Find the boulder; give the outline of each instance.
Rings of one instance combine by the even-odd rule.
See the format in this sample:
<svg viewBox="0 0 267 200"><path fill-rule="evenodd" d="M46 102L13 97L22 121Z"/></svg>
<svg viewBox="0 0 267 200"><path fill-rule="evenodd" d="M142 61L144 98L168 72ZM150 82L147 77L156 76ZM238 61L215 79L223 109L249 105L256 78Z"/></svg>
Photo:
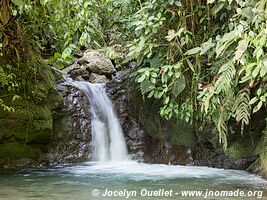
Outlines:
<svg viewBox="0 0 267 200"><path fill-rule="evenodd" d="M105 75L101 75L93 73L90 75L89 81L92 83L105 83L109 82L109 80Z"/></svg>
<svg viewBox="0 0 267 200"><path fill-rule="evenodd" d="M66 76L67 75L68 75L73 79L77 80L81 80L81 76L83 81L84 80L88 79L90 77L90 73L87 70L85 66L74 63L75 64L69 65L71 66L64 68L66 69L61 70L62 74Z"/></svg>
<svg viewBox="0 0 267 200"><path fill-rule="evenodd" d="M90 52L85 52L83 57L78 60L78 63L85 66L87 70L93 73L110 76L112 74L116 72L115 68L111 61L104 53L97 51L88 51Z"/></svg>
<svg viewBox="0 0 267 200"><path fill-rule="evenodd" d="M73 70L76 70L84 67L77 64L73 64L67 67L62 70L61 71L63 75L67 75L71 73Z"/></svg>

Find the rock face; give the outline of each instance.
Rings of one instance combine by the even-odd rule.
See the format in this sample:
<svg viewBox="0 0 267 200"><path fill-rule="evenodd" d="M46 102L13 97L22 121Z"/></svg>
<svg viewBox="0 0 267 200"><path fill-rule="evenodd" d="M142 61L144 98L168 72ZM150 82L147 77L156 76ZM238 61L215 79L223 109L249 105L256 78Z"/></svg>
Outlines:
<svg viewBox="0 0 267 200"><path fill-rule="evenodd" d="M48 153L43 155L39 162L46 164L71 163L87 161L91 156L90 144L91 140L91 122L90 103L84 93L66 83L60 83L57 88L62 98L64 103L56 110L56 114L54 115L53 128L53 136L50 143ZM70 76L73 80L84 81L88 81L92 83L108 83L113 73L116 71L111 61L107 58L105 54L98 51L86 51L88 52L78 54L79 59L76 59L74 63L61 71L64 76Z"/></svg>
<svg viewBox="0 0 267 200"><path fill-rule="evenodd" d="M54 117L53 136L52 141L54 141L50 144L49 153L44 157L48 157L49 163L59 163L78 162L87 161L90 153L89 149L89 145L91 140L91 135L90 106L87 98L84 93L73 87L69 85L63 84L58 84L58 90L61 96L63 97L64 103L61 107L57 109L57 112Z"/></svg>
<svg viewBox="0 0 267 200"><path fill-rule="evenodd" d="M144 150L145 146L144 141L144 132L139 125L129 114L130 110L128 104L128 99L126 91L124 88L124 84L125 80L123 79L127 76L128 70L125 71L121 71L117 72L116 76L112 79L112 81L107 84L107 87L112 99L114 106L122 127L125 137L129 155L130 153L132 159L138 161L143 162L144 154Z"/></svg>
<svg viewBox="0 0 267 200"><path fill-rule="evenodd" d="M267 126L265 126L265 128L263 132L263 134L260 139L260 141L256 149L256 151L259 156L256 161L249 167L249 171L256 173L262 176L266 179L267 179ZM267 122L267 121L265 122L266 124Z"/></svg>
<svg viewBox="0 0 267 200"><path fill-rule="evenodd" d="M199 166L206 166L219 168L230 169L247 170L252 163L257 159L257 155L250 155L242 157L243 156L234 157L227 155L222 152L220 152L210 145L206 144L203 148L198 147L194 149L192 154L193 158L194 165Z"/></svg>
<svg viewBox="0 0 267 200"><path fill-rule="evenodd" d="M93 73L92 72L89 78L89 82L94 83L108 83L109 81L109 80L105 75L101 75Z"/></svg>

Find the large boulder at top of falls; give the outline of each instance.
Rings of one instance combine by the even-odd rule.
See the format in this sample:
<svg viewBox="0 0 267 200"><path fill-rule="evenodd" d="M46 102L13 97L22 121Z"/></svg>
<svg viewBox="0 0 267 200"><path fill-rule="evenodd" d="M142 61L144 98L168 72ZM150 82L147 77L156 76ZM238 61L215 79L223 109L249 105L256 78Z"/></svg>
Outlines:
<svg viewBox="0 0 267 200"><path fill-rule="evenodd" d="M114 66L111 61L105 54L103 51L99 51L94 50L90 51L86 51L86 52L82 54L82 57L76 58L74 59L74 63L60 71L64 76L68 76L75 80L81 80L88 81L94 83L108 83L112 76L116 71Z"/></svg>
<svg viewBox="0 0 267 200"><path fill-rule="evenodd" d="M110 59L103 53L99 51L88 51L90 52L85 52L83 57L78 60L78 62L80 65L84 65L89 72L90 70L90 72L102 75L110 75L116 72L115 68Z"/></svg>

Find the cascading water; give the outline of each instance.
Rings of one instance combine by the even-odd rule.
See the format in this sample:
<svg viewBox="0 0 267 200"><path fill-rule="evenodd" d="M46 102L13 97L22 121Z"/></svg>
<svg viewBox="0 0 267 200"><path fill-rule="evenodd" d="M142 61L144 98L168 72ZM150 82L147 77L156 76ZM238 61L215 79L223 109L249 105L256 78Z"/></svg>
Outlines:
<svg viewBox="0 0 267 200"><path fill-rule="evenodd" d="M92 116L91 123L92 135L93 157L92 159L95 161L105 162L109 161L114 162L123 161L127 161L128 159L127 149L124 137L123 132L118 119L114 111L112 103L107 94L105 90L105 84L92 84L87 82L79 81L71 81L70 84L74 86L83 91L86 95L91 105L91 112Z"/></svg>

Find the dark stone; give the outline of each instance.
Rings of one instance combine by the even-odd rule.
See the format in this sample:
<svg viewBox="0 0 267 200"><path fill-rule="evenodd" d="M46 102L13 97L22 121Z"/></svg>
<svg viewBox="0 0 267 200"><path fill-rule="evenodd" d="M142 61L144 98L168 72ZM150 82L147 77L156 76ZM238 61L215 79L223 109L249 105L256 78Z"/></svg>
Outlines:
<svg viewBox="0 0 267 200"><path fill-rule="evenodd" d="M256 155L251 155L244 157L239 157L235 158L225 155L225 153L217 150L211 145L205 144L202 148L198 147L194 149L192 154L193 160L194 165L199 166L206 166L219 168L230 169L247 170L250 165L257 160L258 156Z"/></svg>
<svg viewBox="0 0 267 200"><path fill-rule="evenodd" d="M22 159L12 160L7 162L4 167L6 169L18 169L33 168L38 166L38 164L35 160L28 158L20 158Z"/></svg>
<svg viewBox="0 0 267 200"><path fill-rule="evenodd" d="M45 162L50 162L51 164L60 163L77 162L88 161L89 157L89 146L91 139L91 122L90 105L87 98L84 93L73 87L68 85L60 84L58 87L59 91L62 96L64 100L64 105L60 108L58 110L54 117L54 121L52 142L50 145L48 154L42 158L44 163L47 158L49 160Z"/></svg>

